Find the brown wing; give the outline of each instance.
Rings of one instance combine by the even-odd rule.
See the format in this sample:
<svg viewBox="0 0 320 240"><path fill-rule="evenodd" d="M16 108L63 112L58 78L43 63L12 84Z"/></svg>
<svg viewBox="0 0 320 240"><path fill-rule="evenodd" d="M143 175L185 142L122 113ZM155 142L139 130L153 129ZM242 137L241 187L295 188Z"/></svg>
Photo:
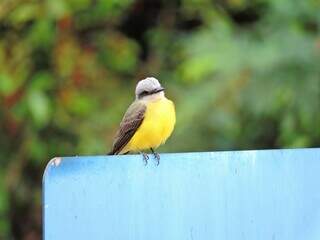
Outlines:
<svg viewBox="0 0 320 240"><path fill-rule="evenodd" d="M144 117L146 109L146 105L143 103L139 101L135 101L135 102L131 104L124 116L120 124L120 126L115 138L113 145L113 147L109 154L110 155L119 154L121 151L126 145L140 126L142 124Z"/></svg>

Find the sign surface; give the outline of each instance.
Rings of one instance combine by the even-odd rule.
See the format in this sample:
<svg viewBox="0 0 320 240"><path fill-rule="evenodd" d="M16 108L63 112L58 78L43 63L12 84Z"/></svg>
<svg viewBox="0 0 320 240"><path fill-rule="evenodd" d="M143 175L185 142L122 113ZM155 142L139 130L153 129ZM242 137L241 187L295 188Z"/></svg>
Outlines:
<svg viewBox="0 0 320 240"><path fill-rule="evenodd" d="M44 240L83 240L188 240L204 239L233 240L320 240L320 149L293 149L291 150L271 150L166 154L161 154L160 166L156 166L153 156L149 155L149 163L145 167L141 155L76 157L55 158L49 162L44 174L43 183L43 202Z"/></svg>

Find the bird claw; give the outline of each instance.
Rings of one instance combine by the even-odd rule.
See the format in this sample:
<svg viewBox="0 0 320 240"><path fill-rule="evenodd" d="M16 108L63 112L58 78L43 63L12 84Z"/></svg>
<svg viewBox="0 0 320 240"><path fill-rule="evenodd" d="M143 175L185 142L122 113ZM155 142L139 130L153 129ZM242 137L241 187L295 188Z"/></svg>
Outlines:
<svg viewBox="0 0 320 240"><path fill-rule="evenodd" d="M152 150L152 155L153 154L156 161L156 166L158 166L160 162L160 154L154 151L153 150L154 149L150 149ZM141 152L139 153L142 154L145 167L148 163L149 157L147 153Z"/></svg>
<svg viewBox="0 0 320 240"><path fill-rule="evenodd" d="M156 160L156 165L158 166L160 162L160 157L159 153L155 152L153 153Z"/></svg>
<svg viewBox="0 0 320 240"><path fill-rule="evenodd" d="M141 153L143 157L144 165L146 166L148 163L149 157L147 153L141 152Z"/></svg>
<svg viewBox="0 0 320 240"><path fill-rule="evenodd" d="M160 157L159 153L158 153L153 150L153 148L149 149L151 150L154 156L157 163L156 162L156 166L158 166L160 162Z"/></svg>

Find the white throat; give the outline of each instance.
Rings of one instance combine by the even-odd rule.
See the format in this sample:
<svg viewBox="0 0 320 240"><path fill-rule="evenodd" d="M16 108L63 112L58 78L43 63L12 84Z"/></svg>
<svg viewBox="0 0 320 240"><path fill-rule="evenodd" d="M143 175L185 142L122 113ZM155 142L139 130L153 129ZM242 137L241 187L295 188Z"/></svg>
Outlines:
<svg viewBox="0 0 320 240"><path fill-rule="evenodd" d="M141 98L140 100L150 101L154 101L159 100L165 98L164 92L163 91L149 95L147 95Z"/></svg>

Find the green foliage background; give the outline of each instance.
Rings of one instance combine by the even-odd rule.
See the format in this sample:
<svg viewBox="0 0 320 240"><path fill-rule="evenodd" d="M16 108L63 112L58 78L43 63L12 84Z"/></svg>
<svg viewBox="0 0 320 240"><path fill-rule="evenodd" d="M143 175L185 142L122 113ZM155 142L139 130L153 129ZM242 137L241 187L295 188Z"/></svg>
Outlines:
<svg viewBox="0 0 320 240"><path fill-rule="evenodd" d="M108 151L122 115L134 97L134 87L137 81L148 76L156 76L167 89L166 95L176 102L177 124L174 134L160 151L202 151L271 148L314 147L320 146L320 0L297 1L293 0L216 0L137 1L125 0L0 0L0 239L41 239L41 181L42 173L48 160L55 156L94 154L103 154Z"/></svg>

